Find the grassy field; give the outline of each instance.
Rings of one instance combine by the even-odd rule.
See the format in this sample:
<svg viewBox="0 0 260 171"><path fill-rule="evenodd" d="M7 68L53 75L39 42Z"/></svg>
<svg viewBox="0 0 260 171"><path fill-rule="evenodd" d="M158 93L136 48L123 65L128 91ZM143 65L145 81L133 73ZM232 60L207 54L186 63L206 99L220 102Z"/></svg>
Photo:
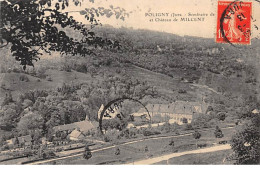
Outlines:
<svg viewBox="0 0 260 171"><path fill-rule="evenodd" d="M192 101L200 101L202 96L213 94L215 94L215 93L207 88L203 87L195 86L191 83L186 82L184 81L180 81L180 79L177 74L176 77L172 77L159 73L155 72L136 66L132 64L124 64L123 70L125 70L125 73L129 75L138 80L146 82L152 87L155 87L158 93L159 97L159 99L144 99L150 103L158 103L158 101L161 103L167 103L171 102L175 100ZM113 68L107 68L103 69L110 73L114 73L115 72ZM185 93L181 93L177 92L180 90L184 90L187 92Z"/></svg>
<svg viewBox="0 0 260 171"><path fill-rule="evenodd" d="M176 98L184 100L191 99L189 100L196 99L196 96L191 92L194 91L190 88L190 84L179 81L178 78L173 78L169 76L163 74L157 73L132 65L129 65L129 66L125 68L128 74L138 79L143 81L147 81L151 86L155 86L158 92L161 96L165 96L169 99L176 99ZM184 89L188 92L184 94L179 94L178 91L181 86L181 89Z"/></svg>
<svg viewBox="0 0 260 171"><path fill-rule="evenodd" d="M1 79L0 97L0 101L1 103L4 97L5 97L5 93L7 93L9 89L10 90L15 101L17 99L18 95L27 91L34 90L41 90L45 89L47 90L54 89L54 91L57 87L61 87L63 83L73 84L80 83L88 83L94 80L93 79L89 74L87 74L74 71L69 72L50 69L48 70L47 70L45 74L46 74L48 78L51 78L51 80L43 79L36 77L23 73L2 73L0 74L2 81ZM27 77L29 81L21 81L19 77L23 76Z"/></svg>
<svg viewBox="0 0 260 171"><path fill-rule="evenodd" d="M0 92L0 102L2 102L3 98L10 89L15 101L19 94L30 90L41 89L55 89L65 83L75 84L76 83L90 83L105 79L100 75L93 77L88 73L83 73L72 70L71 72L61 71L58 66L56 68L52 67L46 70L45 74L48 78L40 78L36 77L23 73L16 73L12 72L8 73L0 73L0 81L1 85ZM189 101L198 100L199 95L213 93L205 88L202 89L194 86L190 83L180 81L179 78L173 78L169 76L144 69L131 64L124 64L123 70L125 70L125 73L129 75L138 80L147 82L150 87L155 87L159 94L158 99L145 99L148 101L155 103L159 101L162 103L167 103L176 99L181 100L187 100ZM111 73L116 75L115 68L107 67L103 67L102 70L106 73ZM21 81L19 77L24 76L28 77L28 81ZM41 62L41 66L45 66L49 61L46 60L45 62ZM186 91L186 93L181 93L177 92L181 89Z"/></svg>
<svg viewBox="0 0 260 171"><path fill-rule="evenodd" d="M206 131L201 132L203 137L197 141L190 135L178 137L173 138L153 139L142 140L138 142L130 144L124 145L116 145L120 150L120 155L115 155L115 148L111 148L106 150L96 152L92 154L92 158L88 160L83 159L83 157L79 156L62 160L55 161L55 165L56 164L73 164L71 165L78 164L122 164L132 162L143 159L148 158L159 156L176 152L188 151L191 150L196 149L196 143L201 144L206 144L206 148L207 147L213 146L221 140L229 140L229 137L231 137L235 130L233 129L222 129L225 138L219 139L214 138L214 129ZM174 147L169 146L170 139L173 139L175 143ZM146 145L149 151L145 152L145 149ZM182 164L182 162L178 163L171 163L174 164ZM54 164L53 161L47 164ZM227 151L226 155L230 154ZM213 160L215 155L212 155ZM192 155L191 157L195 161Z"/></svg>

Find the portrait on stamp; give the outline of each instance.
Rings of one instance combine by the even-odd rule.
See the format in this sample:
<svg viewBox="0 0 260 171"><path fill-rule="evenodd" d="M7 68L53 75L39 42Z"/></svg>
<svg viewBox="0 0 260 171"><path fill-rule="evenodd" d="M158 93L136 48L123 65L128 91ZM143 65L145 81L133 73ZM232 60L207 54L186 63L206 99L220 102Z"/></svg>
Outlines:
<svg viewBox="0 0 260 171"><path fill-rule="evenodd" d="M233 2L227 1L218 1L217 22L217 29L216 42L223 43L228 42L232 43L245 44L250 44L251 40L251 26L252 6L252 2L247 2L237 1Z"/></svg>

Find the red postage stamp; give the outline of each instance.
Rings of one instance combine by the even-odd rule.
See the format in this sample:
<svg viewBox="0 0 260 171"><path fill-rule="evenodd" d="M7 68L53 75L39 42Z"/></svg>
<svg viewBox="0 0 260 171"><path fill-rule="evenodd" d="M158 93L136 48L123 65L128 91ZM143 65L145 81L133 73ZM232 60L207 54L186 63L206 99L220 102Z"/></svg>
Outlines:
<svg viewBox="0 0 260 171"><path fill-rule="evenodd" d="M219 1L218 3L217 18L216 42L221 43L242 44L250 44L251 42L251 22L252 4L251 2L233 1Z"/></svg>

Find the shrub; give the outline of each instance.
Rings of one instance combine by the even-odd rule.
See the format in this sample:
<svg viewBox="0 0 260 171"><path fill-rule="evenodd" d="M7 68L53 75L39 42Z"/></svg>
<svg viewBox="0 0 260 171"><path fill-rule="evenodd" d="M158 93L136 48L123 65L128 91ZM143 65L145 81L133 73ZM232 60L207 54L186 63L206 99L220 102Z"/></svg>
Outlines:
<svg viewBox="0 0 260 171"><path fill-rule="evenodd" d="M178 92L178 93L183 94L187 93L187 91L183 89L179 89Z"/></svg>
<svg viewBox="0 0 260 171"><path fill-rule="evenodd" d="M130 133L129 129L125 129L122 131L121 132L119 136L121 137L124 137L128 139L130 138Z"/></svg>
<svg viewBox="0 0 260 171"><path fill-rule="evenodd" d="M154 128L147 128L143 130L143 135L146 136L157 135L162 133L158 131L153 129Z"/></svg>
<svg viewBox="0 0 260 171"><path fill-rule="evenodd" d="M28 71L26 73L32 76L36 76L36 72L35 68L31 68L33 69L28 69Z"/></svg>
<svg viewBox="0 0 260 171"><path fill-rule="evenodd" d="M13 98L11 92L9 91L6 95L2 103L2 106L8 105L9 103L13 102Z"/></svg>
<svg viewBox="0 0 260 171"><path fill-rule="evenodd" d="M144 136L149 136L153 135L153 132L148 130L144 130L143 133Z"/></svg>
<svg viewBox="0 0 260 171"><path fill-rule="evenodd" d="M26 149L23 153L23 155L29 157L34 155L34 153L32 149Z"/></svg>
<svg viewBox="0 0 260 171"><path fill-rule="evenodd" d="M193 128L191 124L185 124L184 127L185 125L184 130L193 130Z"/></svg>
<svg viewBox="0 0 260 171"><path fill-rule="evenodd" d="M219 141L219 144L227 144L227 141L225 140L221 141Z"/></svg>
<svg viewBox="0 0 260 171"><path fill-rule="evenodd" d="M105 142L110 142L111 140L111 138L109 136L105 135L103 139L104 139Z"/></svg>
<svg viewBox="0 0 260 171"><path fill-rule="evenodd" d="M220 112L217 114L217 118L222 121L224 121L226 117L226 114L224 112Z"/></svg>
<svg viewBox="0 0 260 171"><path fill-rule="evenodd" d="M27 99L26 98L22 104L24 108L26 108L32 106L33 106L33 102L31 100Z"/></svg>
<svg viewBox="0 0 260 171"><path fill-rule="evenodd" d="M46 77L46 73L45 75L46 71L46 68L44 67L39 67L36 72L36 76L40 78L45 79Z"/></svg>
<svg viewBox="0 0 260 171"><path fill-rule="evenodd" d="M13 72L18 73L22 72L20 68L16 68L16 67L12 69Z"/></svg>
<svg viewBox="0 0 260 171"><path fill-rule="evenodd" d="M59 93L60 91L62 95L65 95L74 93L75 91L80 89L81 87L81 85L72 85L63 83L62 87L58 87L57 90Z"/></svg>
<svg viewBox="0 0 260 171"><path fill-rule="evenodd" d="M9 145L4 145L2 148L2 150L9 150L10 149Z"/></svg>
<svg viewBox="0 0 260 171"><path fill-rule="evenodd" d="M201 135L197 130L192 134L195 139L200 139Z"/></svg>
<svg viewBox="0 0 260 171"><path fill-rule="evenodd" d="M72 64L69 62L65 62L61 64L61 69L60 67L61 71L71 72L72 68Z"/></svg>
<svg viewBox="0 0 260 171"><path fill-rule="evenodd" d="M224 136L221 130L217 125L216 128L214 132L215 137L218 138L222 138Z"/></svg>
<svg viewBox="0 0 260 171"><path fill-rule="evenodd" d="M207 113L214 110L212 106L208 106L206 113Z"/></svg>
<svg viewBox="0 0 260 171"><path fill-rule="evenodd" d="M163 130L167 129L165 130L170 130L170 128L171 124L169 122L165 122L162 126L161 129Z"/></svg>
<svg viewBox="0 0 260 171"><path fill-rule="evenodd" d="M48 75L47 80L48 81L53 81L50 75L49 77Z"/></svg>
<svg viewBox="0 0 260 171"><path fill-rule="evenodd" d="M115 70L117 74L120 74L122 72L121 68L116 68L116 70Z"/></svg>
<svg viewBox="0 0 260 171"><path fill-rule="evenodd" d="M188 123L188 122L187 118L183 118L182 121L184 123Z"/></svg>
<svg viewBox="0 0 260 171"><path fill-rule="evenodd" d="M136 138L137 136L136 135L138 132L136 128L132 128L129 130L129 134L130 138Z"/></svg>
<svg viewBox="0 0 260 171"><path fill-rule="evenodd" d="M200 139L201 135L197 130L192 134L194 139L196 139L196 147L198 147L198 139Z"/></svg>
<svg viewBox="0 0 260 171"><path fill-rule="evenodd" d="M20 81L29 82L30 81L29 78L25 75L20 75L19 78Z"/></svg>
<svg viewBox="0 0 260 171"><path fill-rule="evenodd" d="M194 128L209 128L212 126L209 124L209 120L210 121L212 117L208 115L202 114L204 115L200 115L193 119L192 126Z"/></svg>
<svg viewBox="0 0 260 171"><path fill-rule="evenodd" d="M91 75L92 77L96 75L97 74L97 70L94 66L90 66L88 69L88 71Z"/></svg>
<svg viewBox="0 0 260 171"><path fill-rule="evenodd" d="M2 83L0 87L3 89L6 89L6 84L4 83Z"/></svg>
<svg viewBox="0 0 260 171"><path fill-rule="evenodd" d="M63 151L63 148L58 148L57 147L56 152L60 152Z"/></svg>
<svg viewBox="0 0 260 171"><path fill-rule="evenodd" d="M84 150L86 151L83 153L83 158L88 160L89 159L92 157L92 154L90 150L88 151Z"/></svg>
<svg viewBox="0 0 260 171"><path fill-rule="evenodd" d="M172 138L169 143L169 145L173 147L174 145L174 140Z"/></svg>
<svg viewBox="0 0 260 171"><path fill-rule="evenodd" d="M76 70L78 72L87 73L88 69L86 65L84 64L76 64L74 68L74 70Z"/></svg>
<svg viewBox="0 0 260 171"><path fill-rule="evenodd" d="M202 148L207 146L207 144L198 144L198 148Z"/></svg>

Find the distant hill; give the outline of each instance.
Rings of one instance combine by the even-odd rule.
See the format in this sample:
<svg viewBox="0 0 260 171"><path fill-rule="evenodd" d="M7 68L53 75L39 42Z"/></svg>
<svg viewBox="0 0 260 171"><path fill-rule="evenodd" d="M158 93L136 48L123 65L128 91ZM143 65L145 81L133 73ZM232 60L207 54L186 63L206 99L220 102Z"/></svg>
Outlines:
<svg viewBox="0 0 260 171"><path fill-rule="evenodd" d="M136 30L125 28L114 28L110 26L103 26L94 28L98 35L113 40L118 40L122 46L120 50L96 50L96 56L89 56L84 58L67 56L61 58L67 59L61 63L49 57L49 62L35 62L35 68L45 65L46 74L52 78L52 82L41 78L38 83L39 78L29 77L30 82L22 83L27 88L22 88L14 84L8 87L13 91L17 91L18 87L22 90L28 90L38 88L54 88L61 84L64 80L66 82L79 81L92 81L97 79L90 76L92 71L102 79L100 73L104 72L104 68L109 68L109 73L116 73L116 70L125 70L126 73L141 80L147 80L151 86L157 86L165 96L174 98L195 99L198 92L194 93L194 90L190 91L190 85L194 83L208 86L223 93L223 91L233 92L234 88L229 80L232 80L233 83L237 81L242 88L237 90L236 94L245 89L254 87L257 82L253 64L247 61L260 54L257 54L260 43L259 39L254 39L251 46L238 46L234 47L228 44L218 44L212 39L187 36L180 36L172 34L145 30ZM16 77L14 73L6 73L9 68L19 68L19 63L10 58L10 53L5 50L0 57L4 59L1 67L5 76L2 84L7 84L13 80L18 83L20 73ZM185 98L185 93L176 93L180 89L186 89L190 95ZM68 28L67 32L72 36L77 37L77 33ZM73 72L65 72L64 65L69 68ZM1 89L2 94L7 90ZM50 61L54 60L53 65Z"/></svg>
<svg viewBox="0 0 260 171"><path fill-rule="evenodd" d="M73 70L70 72L63 71L51 69L47 69L45 73L47 78L39 78L35 76L30 75L27 73L16 73L12 72L8 73L2 73L0 74L2 81L1 80L0 97L0 102L2 102L7 92L11 91L14 99L17 99L19 95L25 92L32 90L55 90L63 85L63 83L72 84L89 83L104 79L101 75L97 75L92 78L91 74L79 72ZM186 83L163 74L158 73L141 68L131 64L124 65L124 72L128 75L136 79L147 82L150 86L155 87L159 94L161 98L155 99L157 101L173 101L177 99L188 100L197 100L197 94L194 93L194 88L190 88L192 87L190 83ZM116 75L115 69L111 68L103 67L103 71L108 72L113 75L114 74ZM179 90L186 90L188 93L178 93Z"/></svg>
<svg viewBox="0 0 260 171"><path fill-rule="evenodd" d="M56 126L80 121L88 116L92 120L97 120L97 112L102 104L106 104L113 99L127 95L137 96L147 94L141 100L143 104L168 104L177 100L184 101L193 101L200 102L204 101L210 105L214 113L223 112L227 114L227 118L231 121L246 110L251 103L255 102L258 94L259 83L258 79L259 71L256 67L259 59L259 40L252 40L252 46L232 46L228 44L216 44L213 39L173 35L173 34L142 30L136 30L124 28L101 27L94 30L102 37L119 41L121 45L120 50L95 48L95 54L84 57L67 55L61 56L56 52L51 55L44 54L34 67L27 67L24 72L18 61L14 60L8 48L0 49L0 102L1 106L0 113L0 125L5 129L1 134L12 138L20 133L24 135L28 134L27 123L42 121L46 127L38 128L39 124L34 124L32 131L36 129L43 133L43 128L49 129ZM137 111L141 106L128 106L130 112ZM71 36L77 37L77 33L67 30ZM32 118L26 118L28 112L32 114ZM204 115L212 119L212 116ZM34 119L33 121L27 119Z"/></svg>

